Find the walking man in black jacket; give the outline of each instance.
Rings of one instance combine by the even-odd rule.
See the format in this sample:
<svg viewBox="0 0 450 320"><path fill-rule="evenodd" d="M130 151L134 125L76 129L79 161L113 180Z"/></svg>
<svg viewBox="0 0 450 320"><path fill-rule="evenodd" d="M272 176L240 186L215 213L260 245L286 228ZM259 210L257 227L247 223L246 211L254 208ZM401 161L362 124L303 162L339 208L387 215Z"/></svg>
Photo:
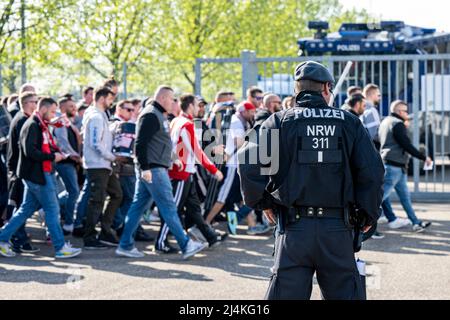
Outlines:
<svg viewBox="0 0 450 320"><path fill-rule="evenodd" d="M38 100L36 93L33 91L26 91L21 94L18 100L20 106L20 110L15 115L11 123L9 134L9 141L7 151L8 185L9 194L8 195L7 220L11 219L14 212L21 206L24 193L24 186L22 181L17 175L17 171L19 156L19 139L21 130L25 122L33 113L36 109ZM39 249L31 245L30 240L25 229L25 223L15 232L11 239L13 246L14 252L33 253L38 252Z"/></svg>
<svg viewBox="0 0 450 320"><path fill-rule="evenodd" d="M423 154L413 146L407 133L407 129L405 123L408 119L408 108L405 102L398 100L391 103L391 114L382 121L379 130L379 134L381 146L381 154L385 167L385 171L384 192L383 201L387 199L395 189L406 212L409 219L413 225L413 231L418 232L422 232L431 225L431 222L425 222L418 219L412 207L411 199L407 184L407 166L409 162L410 155L426 162L427 165L431 165L432 159ZM384 210L386 217L390 223L396 220L395 215L388 210Z"/></svg>
<svg viewBox="0 0 450 320"><path fill-rule="evenodd" d="M17 212L13 216L8 225L0 230L0 254L6 257L14 257L15 255L8 242L16 230L36 211L42 207L45 212L46 222L56 254L55 258L70 258L81 254L81 249L72 248L70 244L65 242L59 219L60 214L55 175L55 162L61 162L65 157L59 151L49 131L48 125L55 116L57 107L56 101L49 97L45 97L38 102L38 109L24 124L20 133L20 149L17 173L19 178L23 179L25 186L23 203Z"/></svg>
<svg viewBox="0 0 450 320"><path fill-rule="evenodd" d="M123 257L138 258L145 256L134 245L133 233L137 230L142 214L149 209L154 199L161 216L176 239L185 259L189 258L207 247L207 245L191 239L184 231L178 214L178 210L174 200L172 187L167 170L172 167L175 158L169 133L168 114L172 112L174 97L173 88L162 86L156 90L153 101L144 108L138 119L136 132L137 136L135 145L137 165L137 180L134 198L126 217L124 230L116 254Z"/></svg>

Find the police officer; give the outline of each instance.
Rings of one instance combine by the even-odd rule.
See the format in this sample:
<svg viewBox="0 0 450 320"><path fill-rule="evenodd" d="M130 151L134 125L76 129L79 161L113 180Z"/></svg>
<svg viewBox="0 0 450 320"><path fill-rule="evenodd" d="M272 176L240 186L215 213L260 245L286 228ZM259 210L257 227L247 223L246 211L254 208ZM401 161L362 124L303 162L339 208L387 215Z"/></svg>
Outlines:
<svg viewBox="0 0 450 320"><path fill-rule="evenodd" d="M274 114L263 123L258 141L259 154L264 154L262 141L268 141L267 145L279 150L268 150L271 162L266 165L259 163L255 165L244 163L240 164L241 186L246 203L263 210L270 222L278 224L275 248L275 264L266 299L309 299L312 291L312 280L315 272L324 299L340 300L347 299L364 299L364 291L354 257L352 218L357 211L363 222L362 229L366 233L379 218L384 170L381 160L360 120L348 112L328 106L331 97L334 80L329 71L319 63L308 61L296 66L295 75L296 107ZM268 177L264 180L255 168L269 167ZM255 148L249 142L248 149ZM244 148L241 153L248 151Z"/></svg>

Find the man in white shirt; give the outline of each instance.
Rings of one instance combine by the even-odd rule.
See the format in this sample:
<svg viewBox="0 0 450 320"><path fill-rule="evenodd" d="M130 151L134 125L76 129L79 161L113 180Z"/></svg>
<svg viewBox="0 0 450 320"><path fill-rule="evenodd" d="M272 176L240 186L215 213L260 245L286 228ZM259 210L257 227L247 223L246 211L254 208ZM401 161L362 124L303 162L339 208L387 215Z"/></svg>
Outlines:
<svg viewBox="0 0 450 320"><path fill-rule="evenodd" d="M225 151L227 158L225 172L225 178L220 188L216 202L210 211L206 219L206 223L211 223L214 218L223 208L227 204L233 205L236 203L241 204L242 198L240 188L240 180L237 171L238 164L237 153L240 147L244 144L246 131L251 128L256 112L256 107L251 103L247 101L239 105L237 112L232 117L230 125L230 129L226 132L226 144ZM235 234L235 230L231 229L237 225L238 221L249 215L253 210L245 205L240 207L240 210L236 213L229 211L230 214L233 213L233 217L227 216L231 234ZM254 218L249 223L248 234L257 234L264 233L268 231L267 227L261 228L257 226Z"/></svg>

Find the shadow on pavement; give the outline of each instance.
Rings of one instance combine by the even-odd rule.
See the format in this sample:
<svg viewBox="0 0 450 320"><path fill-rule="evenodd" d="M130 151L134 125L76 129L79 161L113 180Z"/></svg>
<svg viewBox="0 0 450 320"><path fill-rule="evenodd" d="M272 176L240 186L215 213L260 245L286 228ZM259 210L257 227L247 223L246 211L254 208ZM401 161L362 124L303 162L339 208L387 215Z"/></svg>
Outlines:
<svg viewBox="0 0 450 320"><path fill-rule="evenodd" d="M366 242L363 247L363 250L371 251L375 251L399 254L415 254L437 256L446 256L450 255L450 221L434 220L430 220L433 224L422 233L416 233L411 231L411 227L397 230L392 230L387 227L387 225L380 225L379 231L385 235L385 239L375 240L371 239Z"/></svg>
<svg viewBox="0 0 450 320"><path fill-rule="evenodd" d="M33 244L39 247L42 251L34 255L26 255L9 259L0 257L0 282L37 282L56 285L67 283L71 268L80 269L94 269L141 278L168 279L182 279L207 282L214 281L200 272L196 273L183 270L183 266L193 266L219 269L234 276L259 281L268 281L270 276L270 268L273 264L273 253L274 238L270 233L262 236L248 236L241 227L237 236L231 236L219 246L213 249L206 250L197 256L186 261L182 260L181 255L159 255L151 251L154 242L146 243L138 242L137 247L145 252L146 256L141 259L130 259L117 257L114 252L114 248L102 251L90 251L84 250L81 256L76 258L62 261L53 259L53 248L43 241L43 229L31 220L27 228L34 240ZM435 220L430 228L423 233L418 234L413 232L409 229L391 230L385 225L380 225L379 230L385 234L385 238L381 240L369 240L364 244L363 251L371 251L398 254L415 254L437 256L448 256L450 252L450 221ZM36 268L50 266L64 271L60 273L35 270ZM10 271L3 267L7 265L25 267L25 270L19 270ZM154 237L157 229L156 225L144 226ZM81 239L67 237L76 246L82 247ZM225 230L225 223L218 228Z"/></svg>

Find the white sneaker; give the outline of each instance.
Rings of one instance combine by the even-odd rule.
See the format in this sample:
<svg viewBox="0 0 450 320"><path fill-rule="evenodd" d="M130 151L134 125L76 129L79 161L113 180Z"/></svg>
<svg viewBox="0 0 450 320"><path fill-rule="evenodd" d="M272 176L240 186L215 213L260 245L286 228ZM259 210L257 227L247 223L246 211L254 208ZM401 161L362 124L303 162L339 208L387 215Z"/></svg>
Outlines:
<svg viewBox="0 0 450 320"><path fill-rule="evenodd" d="M16 255L16 254L12 249L10 244L6 242L0 242L0 255L4 256L5 257L15 257Z"/></svg>
<svg viewBox="0 0 450 320"><path fill-rule="evenodd" d="M198 241L201 242L207 242L207 240L201 232L197 226L194 226L189 229L188 228L188 233L193 239Z"/></svg>
<svg viewBox="0 0 450 320"><path fill-rule="evenodd" d="M410 225L410 221L408 219L398 218L397 219L387 224L390 229L399 229Z"/></svg>
<svg viewBox="0 0 450 320"><path fill-rule="evenodd" d="M387 218L386 218L384 215L380 217L377 222L379 223L377 224L384 224L389 222Z"/></svg>
<svg viewBox="0 0 450 320"><path fill-rule="evenodd" d="M43 209L39 209L38 211L38 215L37 220L41 225L44 225L45 223L45 213Z"/></svg>
<svg viewBox="0 0 450 320"><path fill-rule="evenodd" d="M69 241L67 244L66 242L63 248L61 248L57 253L56 251L55 258L65 259L75 257L82 253L82 250L79 248L73 248Z"/></svg>
<svg viewBox="0 0 450 320"><path fill-rule="evenodd" d="M203 250L208 247L208 243L204 243L189 239L185 250L183 254L183 259L187 259L193 256L197 253Z"/></svg>
<svg viewBox="0 0 450 320"><path fill-rule="evenodd" d="M159 215L152 213L151 215L150 213L149 221L152 222L160 222L161 220L159 216Z"/></svg>
<svg viewBox="0 0 450 320"><path fill-rule="evenodd" d="M119 247L115 250L116 255L124 257L133 258L141 258L145 256L145 254L141 252L135 247L131 250L125 250Z"/></svg>
<svg viewBox="0 0 450 320"><path fill-rule="evenodd" d="M159 216L156 210L156 214L154 209L153 211L152 211L152 213L149 209L143 216L143 220L147 223L149 224L155 222L159 222L161 221Z"/></svg>
<svg viewBox="0 0 450 320"><path fill-rule="evenodd" d="M64 224L62 228L63 228L63 230L69 233L72 233L74 229L74 225L73 224L69 225Z"/></svg>

